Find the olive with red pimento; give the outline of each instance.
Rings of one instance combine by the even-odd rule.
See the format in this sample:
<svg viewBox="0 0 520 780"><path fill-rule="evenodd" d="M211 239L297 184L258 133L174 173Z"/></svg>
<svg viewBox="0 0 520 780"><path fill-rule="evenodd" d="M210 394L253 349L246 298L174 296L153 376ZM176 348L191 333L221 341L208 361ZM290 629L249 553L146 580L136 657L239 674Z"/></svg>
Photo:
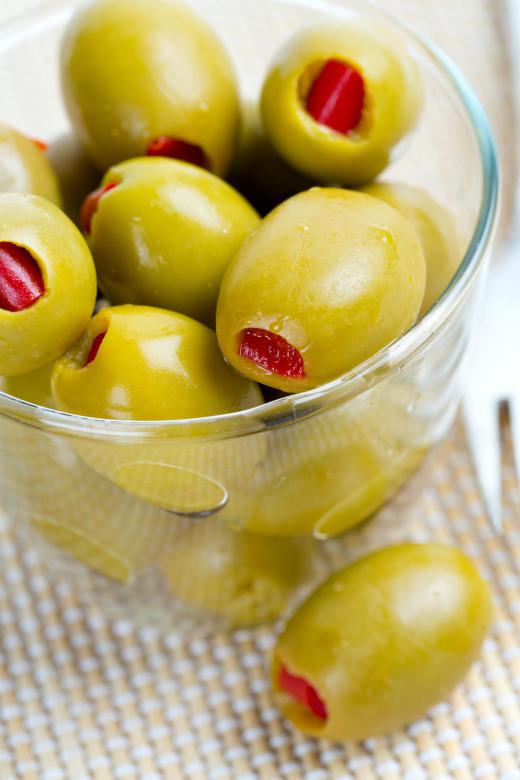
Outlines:
<svg viewBox="0 0 520 780"><path fill-rule="evenodd" d="M286 392L298 392L319 386L345 373L403 334L416 320L424 297L426 268L422 247L414 229L399 212L380 200L357 192L332 188L313 188L288 200L268 215L246 241L228 267L221 285L217 308L217 333L221 349L230 365L249 378Z"/></svg>
<svg viewBox="0 0 520 780"><path fill-rule="evenodd" d="M88 325L95 304L97 291L95 267L89 250L81 233L62 211L50 202L38 196L19 194L0 194L0 375L9 376L28 373L49 363L64 353L76 340Z"/></svg>
<svg viewBox="0 0 520 780"><path fill-rule="evenodd" d="M238 91L235 73L228 54L211 28L180 0L93 0L75 14L64 36L61 54L61 76L65 102L74 130L94 162L103 171L123 160L144 155L171 157L204 167L219 175L224 175L233 159L240 123Z"/></svg>
<svg viewBox="0 0 520 780"><path fill-rule="evenodd" d="M316 25L296 34L278 54L264 83L261 102L263 123L268 137L282 157L300 172L321 182L353 186L370 181L387 166L397 145L416 124L422 107L422 84L419 68L395 32L379 23L370 26L354 21L342 23Z"/></svg>
<svg viewBox="0 0 520 780"><path fill-rule="evenodd" d="M438 544L404 544L371 553L336 573L313 593L288 621L277 643L273 663L273 684L276 697L283 713L297 727L310 734L335 740L363 740L397 730L421 717L436 703L446 698L466 674L478 655L491 623L492 603L489 586L481 577L473 562L457 549Z"/></svg>

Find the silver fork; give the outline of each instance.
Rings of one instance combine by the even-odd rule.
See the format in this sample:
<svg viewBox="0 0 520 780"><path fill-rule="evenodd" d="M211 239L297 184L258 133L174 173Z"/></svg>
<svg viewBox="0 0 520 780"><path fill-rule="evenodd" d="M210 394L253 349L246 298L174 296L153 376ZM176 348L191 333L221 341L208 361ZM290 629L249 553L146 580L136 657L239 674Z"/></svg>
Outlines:
<svg viewBox="0 0 520 780"><path fill-rule="evenodd" d="M503 525L500 410L504 403L508 407L517 477L520 486L520 181L516 193L514 227L498 258L490 269L484 294L482 310L470 357L468 381L463 406L468 440L480 488L489 516L496 531L501 533ZM520 128L520 4L519 0L504 0L504 29L508 31L516 107L517 128Z"/></svg>
<svg viewBox="0 0 520 780"><path fill-rule="evenodd" d="M509 415L517 475L520 484L520 231L515 231L514 239L503 248L500 257L490 270L483 303L483 308L474 339L470 361L468 381L463 407L468 439L478 481L489 516L496 531L501 532L503 523L502 492L500 411L502 405L507 403Z"/></svg>

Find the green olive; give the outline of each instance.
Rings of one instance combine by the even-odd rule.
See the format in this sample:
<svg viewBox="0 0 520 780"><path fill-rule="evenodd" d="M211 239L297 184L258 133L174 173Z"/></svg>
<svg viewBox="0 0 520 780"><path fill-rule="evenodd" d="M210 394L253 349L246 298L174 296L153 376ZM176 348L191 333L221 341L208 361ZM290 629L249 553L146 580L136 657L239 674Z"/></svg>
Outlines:
<svg viewBox="0 0 520 780"><path fill-rule="evenodd" d="M40 142L34 140L0 123L0 192L33 194L43 197L59 206L61 205L61 197L59 185L56 176Z"/></svg>
<svg viewBox="0 0 520 780"><path fill-rule="evenodd" d="M254 478L244 483L247 489L242 528L252 532L276 536L311 535L321 540L344 534L370 518L385 504L418 468L425 454L429 438L413 404L418 390L398 377L392 377L390 381L383 381L355 399L290 426L284 426L270 432L268 450L255 469Z"/></svg>
<svg viewBox="0 0 520 780"><path fill-rule="evenodd" d="M286 199L313 186L318 182L297 172L286 163L275 150L263 131L256 107L248 104L243 112L242 133L236 156L229 177L231 182L262 214L266 214Z"/></svg>
<svg viewBox="0 0 520 780"><path fill-rule="evenodd" d="M51 362L31 372L15 376L5 377L0 377L0 391L24 401L44 407L50 408L54 408L54 403L51 390L51 378L54 362Z"/></svg>
<svg viewBox="0 0 520 780"><path fill-rule="evenodd" d="M264 84L261 103L262 117L267 136L284 159L302 173L316 178L322 183L338 183L353 186L370 181L388 165L394 148L415 125L422 107L422 81L418 67L398 34L385 25L354 22L315 25L296 34L277 55Z"/></svg>
<svg viewBox="0 0 520 780"><path fill-rule="evenodd" d="M333 536L350 529L369 517L385 502L391 492L384 466L377 458L377 453L361 443L356 446L342 446L338 445L319 455L310 453L304 458L295 458L295 464L286 471L282 470L278 461L276 470L270 474L267 482L262 485L253 503L253 512L246 519L247 528L258 533L268 533L281 536L313 534L317 536Z"/></svg>
<svg viewBox="0 0 520 780"><path fill-rule="evenodd" d="M67 31L63 42L61 61L62 83L66 106L75 131L95 163L102 171L123 160L149 153L195 158L219 176L225 173L233 157L239 126L239 104L235 74L227 53L211 29L184 3L173 0L94 0L76 14Z"/></svg>
<svg viewBox="0 0 520 780"><path fill-rule="evenodd" d="M65 352L76 340L87 326L94 308L97 288L94 264L88 248L81 234L69 219L53 204L38 196L18 194L2 194L0 198L0 375L9 376L28 373L54 360Z"/></svg>
<svg viewBox="0 0 520 780"><path fill-rule="evenodd" d="M161 563L161 569L172 595L185 604L225 623L228 628L248 627L275 620L288 609L300 589L315 580L320 568L315 546L311 540L278 539L230 530L213 518L197 522L175 536Z"/></svg>
<svg viewBox="0 0 520 780"><path fill-rule="evenodd" d="M370 196L347 190L315 188L291 198L272 212L246 241L226 271L220 290L217 313L217 334L221 348L230 365L250 378L288 392L298 392L337 378L401 335L414 324L422 303L425 283L425 260L419 240L412 226L394 209Z"/></svg>
<svg viewBox="0 0 520 780"><path fill-rule="evenodd" d="M49 145L47 155L52 165L57 177L62 195L64 211L76 225L80 226L80 210L86 196L99 184L99 171L92 163L81 145L72 133L60 137Z"/></svg>
<svg viewBox="0 0 520 780"><path fill-rule="evenodd" d="M206 171L187 163L161 158L140 158L112 167L104 177L101 188L84 203L84 226L97 268L100 286L113 304L133 303L157 306L186 314L213 327L219 288L225 269L246 238L260 224L258 215L242 196L227 183Z"/></svg>
<svg viewBox="0 0 520 780"><path fill-rule="evenodd" d="M406 439L406 422L396 405L385 397L378 408L367 402L362 406L341 408L271 433L268 456L258 468L250 488L251 502L243 525L249 531L279 536L310 535L323 539L345 533L370 517L381 508L418 466L425 449ZM396 433L399 426L405 441Z"/></svg>
<svg viewBox="0 0 520 780"><path fill-rule="evenodd" d="M273 684L280 707L287 718L305 732L325 738L356 741L378 736L399 729L424 715L436 703L446 698L467 672L477 657L490 625L492 608L490 591L470 559L454 548L433 544L404 544L370 554L331 577L291 617L279 639L274 655Z"/></svg>
<svg viewBox="0 0 520 780"><path fill-rule="evenodd" d="M57 406L64 411L99 418L135 420L175 419L201 417L223 414L258 405L262 402L260 390L256 385L237 375L226 365L219 351L215 334L207 327L183 315L151 307L126 305L103 309L93 317L86 331L75 345L55 365L52 377L52 391Z"/></svg>
<svg viewBox="0 0 520 780"><path fill-rule="evenodd" d="M462 259L461 243L451 214L422 189L407 185L379 182L363 188L363 192L381 199L401 212L415 228L421 241L425 256L427 272L426 289L420 316L426 314L447 288L458 268Z"/></svg>

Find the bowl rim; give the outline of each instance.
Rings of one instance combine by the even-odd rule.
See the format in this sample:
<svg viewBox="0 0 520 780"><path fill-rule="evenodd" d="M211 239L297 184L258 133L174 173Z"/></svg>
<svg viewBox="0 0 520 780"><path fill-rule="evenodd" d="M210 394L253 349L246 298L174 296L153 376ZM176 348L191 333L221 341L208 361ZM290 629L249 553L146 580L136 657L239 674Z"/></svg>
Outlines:
<svg viewBox="0 0 520 780"><path fill-rule="evenodd" d="M142 421L101 419L66 413L16 398L0 390L0 416L54 433L71 436L117 440L125 439L209 439L242 436L284 426L328 409L357 396L401 368L448 324L473 286L486 259L486 252L497 224L499 195L499 170L496 147L488 118L479 100L461 71L437 44L409 24L376 7L368 0L349 0L356 7L355 14L365 13L380 19L405 35L430 61L452 87L473 133L481 164L482 194L479 213L470 243L458 270L446 290L426 315L402 336L356 367L334 380L314 389L270 401L260 406L222 415L188 419ZM33 28L51 27L56 17L73 12L76 4L66 0L50 0L34 11L21 13L0 27L0 51ZM352 17L353 11L335 0L263 0L274 4L297 5L329 12L337 16Z"/></svg>

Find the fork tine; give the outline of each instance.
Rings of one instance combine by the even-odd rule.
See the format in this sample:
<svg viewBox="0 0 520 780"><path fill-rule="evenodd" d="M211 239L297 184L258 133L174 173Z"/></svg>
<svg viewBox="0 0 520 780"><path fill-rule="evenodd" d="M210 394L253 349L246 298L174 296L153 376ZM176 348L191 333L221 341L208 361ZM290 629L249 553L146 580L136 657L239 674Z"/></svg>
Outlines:
<svg viewBox="0 0 520 780"><path fill-rule="evenodd" d="M502 517L501 460L501 445L499 421L499 405L493 402L488 405L483 403L477 404L467 401L464 408L467 435L477 479L485 505L493 527L497 533L501 533L503 528Z"/></svg>
<svg viewBox="0 0 520 780"><path fill-rule="evenodd" d="M509 400L509 415L513 452L514 462L516 470L517 480L517 495L520 495L520 396Z"/></svg>

